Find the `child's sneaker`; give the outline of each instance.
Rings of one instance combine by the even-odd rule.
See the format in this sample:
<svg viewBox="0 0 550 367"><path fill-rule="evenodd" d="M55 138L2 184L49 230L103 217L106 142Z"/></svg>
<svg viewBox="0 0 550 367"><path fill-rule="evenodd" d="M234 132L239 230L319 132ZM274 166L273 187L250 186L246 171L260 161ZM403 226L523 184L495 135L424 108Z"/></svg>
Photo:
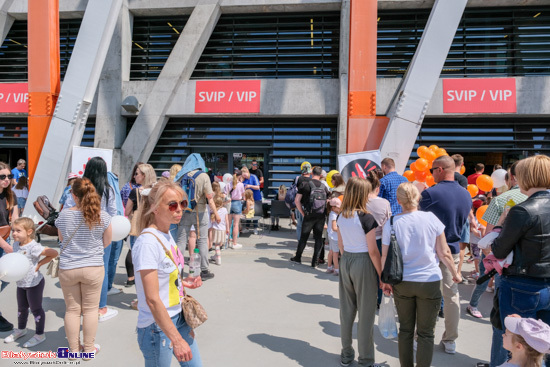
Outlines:
<svg viewBox="0 0 550 367"><path fill-rule="evenodd" d="M338 276L339 276L339 269L334 269L333 274L333 275Z"/></svg>
<svg viewBox="0 0 550 367"><path fill-rule="evenodd" d="M26 335L27 331L27 329L15 329L13 333L4 339L4 343L9 343L13 342L23 336Z"/></svg>
<svg viewBox="0 0 550 367"><path fill-rule="evenodd" d="M467 309L467 313L476 318L481 318L483 317L481 313L476 307L471 307L473 306L468 305L466 311Z"/></svg>
<svg viewBox="0 0 550 367"><path fill-rule="evenodd" d="M99 354L100 349L100 345L98 344L94 344L94 350L90 351L95 353L94 358L97 357L98 352ZM89 361L91 359L89 358L81 358L85 361Z"/></svg>
<svg viewBox="0 0 550 367"><path fill-rule="evenodd" d="M334 272L334 268L332 266L328 266L330 267L327 267L326 273L331 274Z"/></svg>
<svg viewBox="0 0 550 367"><path fill-rule="evenodd" d="M26 348L30 348L35 346L45 341L46 339L46 338L45 334L40 335L36 335L36 333L33 337L23 344L23 347Z"/></svg>

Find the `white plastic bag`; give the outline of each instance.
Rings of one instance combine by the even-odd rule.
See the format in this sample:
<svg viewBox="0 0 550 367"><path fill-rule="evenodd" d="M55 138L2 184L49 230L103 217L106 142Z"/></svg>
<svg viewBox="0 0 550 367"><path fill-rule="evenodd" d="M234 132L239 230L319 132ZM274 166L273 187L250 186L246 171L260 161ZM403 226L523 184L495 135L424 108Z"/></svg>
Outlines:
<svg viewBox="0 0 550 367"><path fill-rule="evenodd" d="M398 335L395 313L396 313L393 298L393 296L388 296L390 297L384 295L380 307L379 314L378 327L383 337L387 339L392 339L397 337Z"/></svg>

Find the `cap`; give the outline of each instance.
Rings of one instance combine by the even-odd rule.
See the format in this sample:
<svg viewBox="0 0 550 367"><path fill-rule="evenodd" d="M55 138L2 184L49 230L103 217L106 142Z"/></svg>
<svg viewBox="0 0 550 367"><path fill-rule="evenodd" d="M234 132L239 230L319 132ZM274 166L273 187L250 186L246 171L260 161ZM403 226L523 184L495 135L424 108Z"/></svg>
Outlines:
<svg viewBox="0 0 550 367"><path fill-rule="evenodd" d="M78 178L80 177L75 173L69 173L67 180L68 178L68 180Z"/></svg>
<svg viewBox="0 0 550 367"><path fill-rule="evenodd" d="M528 345L539 352L545 354L550 353L550 326L540 320L536 320L532 318L527 318L513 317L507 316L504 321L506 328L515 334L517 334L523 337Z"/></svg>
<svg viewBox="0 0 550 367"><path fill-rule="evenodd" d="M477 209L483 205L483 204L482 200L474 200L473 203L473 208L476 209Z"/></svg>
<svg viewBox="0 0 550 367"><path fill-rule="evenodd" d="M307 174L311 173L312 169L312 167L310 163L308 162L304 162L306 163L302 164L301 171L302 174Z"/></svg>
<svg viewBox="0 0 550 367"><path fill-rule="evenodd" d="M330 206L335 207L339 207L337 208L341 207L342 202L341 201L339 198L332 198L329 203L330 203Z"/></svg>
<svg viewBox="0 0 550 367"><path fill-rule="evenodd" d="M170 178L170 172L168 171L163 171L162 173L162 177L169 178Z"/></svg>

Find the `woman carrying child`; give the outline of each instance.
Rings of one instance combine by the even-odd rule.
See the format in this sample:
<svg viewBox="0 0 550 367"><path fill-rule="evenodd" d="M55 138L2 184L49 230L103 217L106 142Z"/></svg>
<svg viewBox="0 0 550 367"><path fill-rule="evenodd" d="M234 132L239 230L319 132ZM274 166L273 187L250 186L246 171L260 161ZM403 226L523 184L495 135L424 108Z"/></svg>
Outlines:
<svg viewBox="0 0 550 367"><path fill-rule="evenodd" d="M12 235L15 242L13 247L14 251L23 254L29 261L31 265L26 275L21 280L17 281L18 326L11 335L4 339L5 343L10 343L22 337L27 334L26 326L28 318L29 307L34 317L36 325L36 332L34 336L22 345L25 348L31 348L43 342L46 338L44 333L45 319L45 314L42 304L42 300L45 282L44 277L39 270L41 266L47 264L58 255L57 251L43 246L34 240L36 235L34 222L29 218L24 217L15 220L12 226ZM19 184L24 177L20 177Z"/></svg>
<svg viewBox="0 0 550 367"><path fill-rule="evenodd" d="M221 265L221 248L224 244L226 240L226 237L229 233L229 225L228 227L229 219L226 207L225 209L223 198L220 196L216 196L214 200L218 215L222 220L217 224L214 213L211 214L212 232L212 243L215 250L215 255L211 257L211 261L215 262L217 265Z"/></svg>

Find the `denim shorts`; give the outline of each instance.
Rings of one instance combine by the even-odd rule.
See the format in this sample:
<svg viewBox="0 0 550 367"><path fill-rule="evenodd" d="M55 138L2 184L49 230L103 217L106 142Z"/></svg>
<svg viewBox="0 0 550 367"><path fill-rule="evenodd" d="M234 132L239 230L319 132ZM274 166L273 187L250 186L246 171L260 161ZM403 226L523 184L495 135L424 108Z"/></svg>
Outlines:
<svg viewBox="0 0 550 367"><path fill-rule="evenodd" d="M466 222L463 226L461 234L460 242L463 243L469 243L470 241L470 225L469 221L466 221Z"/></svg>
<svg viewBox="0 0 550 367"><path fill-rule="evenodd" d="M171 342L165 334L155 322L145 328L137 328L138 343L139 347L143 354L145 361L144 365L147 367L170 367L173 356L173 350ZM187 367L202 367L202 362L197 342L191 335L192 329L186 323L182 313L171 318L178 331L183 338L189 345L193 356L190 361L180 362L180 366Z"/></svg>
<svg viewBox="0 0 550 367"><path fill-rule="evenodd" d="M242 214L242 209L243 205L241 200L232 200L231 203L230 213L228 214L235 214L239 215Z"/></svg>

